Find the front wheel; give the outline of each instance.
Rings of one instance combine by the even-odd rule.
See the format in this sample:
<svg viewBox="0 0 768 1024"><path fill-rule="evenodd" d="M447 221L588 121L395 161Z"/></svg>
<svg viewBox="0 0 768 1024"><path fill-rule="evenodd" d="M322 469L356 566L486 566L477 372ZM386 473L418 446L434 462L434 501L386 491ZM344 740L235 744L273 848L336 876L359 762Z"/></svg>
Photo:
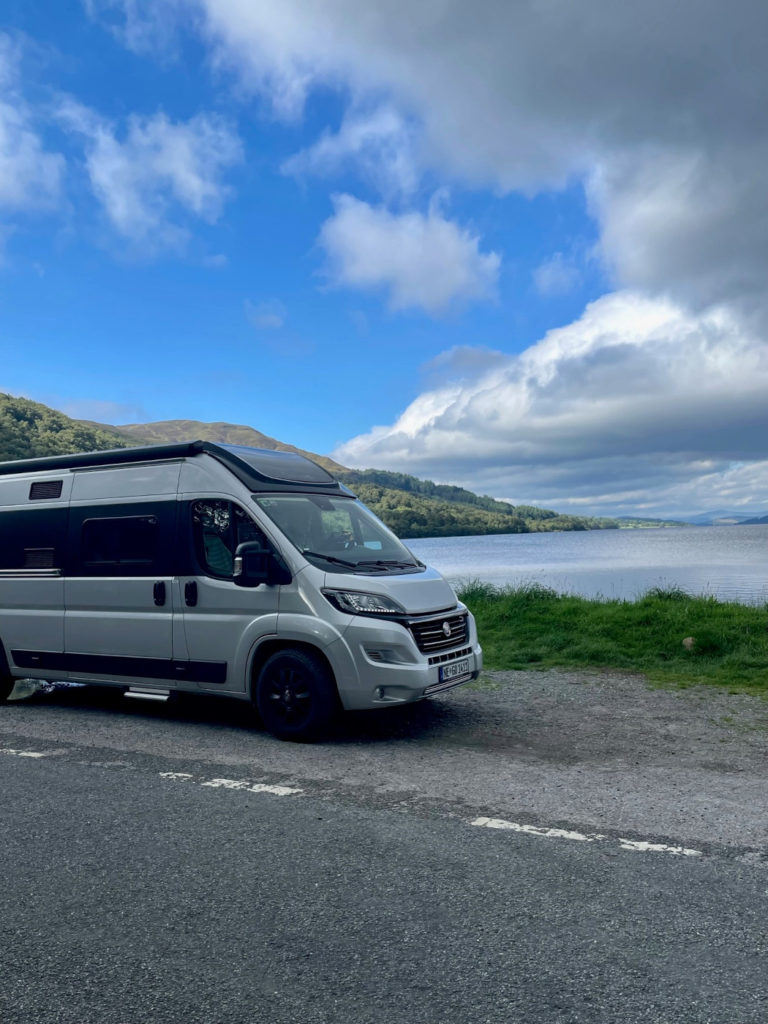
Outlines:
<svg viewBox="0 0 768 1024"><path fill-rule="evenodd" d="M281 739L304 740L319 738L338 712L338 700L334 682L326 665L319 657L301 649L285 649L272 654L265 662L259 673L255 688L255 703L264 724L268 730Z"/></svg>
<svg viewBox="0 0 768 1024"><path fill-rule="evenodd" d="M0 677L0 703L5 702L11 694L15 684L15 680L10 677Z"/></svg>

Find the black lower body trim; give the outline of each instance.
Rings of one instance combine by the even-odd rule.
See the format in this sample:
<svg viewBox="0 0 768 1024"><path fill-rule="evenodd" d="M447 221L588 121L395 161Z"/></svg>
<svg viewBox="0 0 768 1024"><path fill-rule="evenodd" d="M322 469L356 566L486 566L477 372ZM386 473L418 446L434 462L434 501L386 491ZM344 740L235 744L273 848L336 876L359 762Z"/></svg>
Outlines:
<svg viewBox="0 0 768 1024"><path fill-rule="evenodd" d="M10 655L16 667L66 673L89 674L136 679L146 678L218 684L225 683L227 674L227 662L187 661L105 655L90 655L86 654L13 650Z"/></svg>

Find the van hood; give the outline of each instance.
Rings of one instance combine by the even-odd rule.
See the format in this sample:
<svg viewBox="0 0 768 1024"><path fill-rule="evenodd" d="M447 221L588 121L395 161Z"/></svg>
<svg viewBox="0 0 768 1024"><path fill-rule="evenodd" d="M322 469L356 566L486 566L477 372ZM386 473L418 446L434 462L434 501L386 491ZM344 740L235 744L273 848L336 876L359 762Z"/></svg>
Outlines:
<svg viewBox="0 0 768 1024"><path fill-rule="evenodd" d="M416 615L444 611L455 608L457 604L457 598L450 584L434 569L427 567L423 572L412 574L377 576L368 575L327 573L325 577L325 586L330 589L355 591L375 594L390 597L399 603L408 615Z"/></svg>

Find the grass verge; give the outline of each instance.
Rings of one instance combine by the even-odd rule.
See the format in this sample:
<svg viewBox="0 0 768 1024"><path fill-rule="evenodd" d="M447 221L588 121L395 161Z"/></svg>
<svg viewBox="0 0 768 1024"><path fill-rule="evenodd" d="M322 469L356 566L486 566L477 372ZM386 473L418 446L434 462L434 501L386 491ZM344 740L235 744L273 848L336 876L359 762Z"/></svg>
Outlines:
<svg viewBox="0 0 768 1024"><path fill-rule="evenodd" d="M653 589L637 601L593 600L558 593L537 583L515 588L500 588L473 580L459 587L459 595L475 615L487 669L583 668L641 672L654 683L684 686L708 684L734 691L768 695L768 605L756 607L704 597L693 597L679 589Z"/></svg>

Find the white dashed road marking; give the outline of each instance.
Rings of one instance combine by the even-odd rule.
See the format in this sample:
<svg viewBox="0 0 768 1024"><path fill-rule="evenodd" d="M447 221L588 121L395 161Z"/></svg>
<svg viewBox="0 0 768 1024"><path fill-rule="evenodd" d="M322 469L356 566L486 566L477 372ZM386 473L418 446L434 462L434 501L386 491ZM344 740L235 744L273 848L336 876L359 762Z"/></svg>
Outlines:
<svg viewBox="0 0 768 1024"><path fill-rule="evenodd" d="M0 748L0 754L4 754L27 758L31 758L35 759L50 756L44 752L24 751L11 748Z"/></svg>
<svg viewBox="0 0 768 1024"><path fill-rule="evenodd" d="M578 841L591 842L605 839L605 835L597 834L584 834L577 832L555 828L539 827L506 821L502 819L479 817L470 823L475 826L504 830L509 830L521 833L549 838L560 838Z"/></svg>
<svg viewBox="0 0 768 1024"><path fill-rule="evenodd" d="M511 831L539 837L565 839L585 842L606 841L619 843L622 849L631 851L664 853L679 856L702 856L702 851L678 846L631 840L620 838L616 840L610 840L607 836L599 834L586 834L561 829L537 827L503 820L485 817L479 817L469 823L474 826Z"/></svg>
<svg viewBox="0 0 768 1024"><path fill-rule="evenodd" d="M639 841L634 841L620 838L618 841L623 849L632 851L651 852L662 852L680 856L701 856L703 851L676 846Z"/></svg>
<svg viewBox="0 0 768 1024"><path fill-rule="evenodd" d="M253 793L267 793L278 796L286 796L298 794L303 791L299 788L282 785L255 783L249 780L236 780L220 778L215 778L206 781L194 782L200 786L217 789L238 790ZM161 772L160 776L166 779L185 782L195 781L193 774L181 772Z"/></svg>
<svg viewBox="0 0 768 1024"><path fill-rule="evenodd" d="M291 795L303 792L298 788L279 785L261 784L255 784L248 781L241 781L217 778L206 782L201 783L202 787L223 788L233 790L242 790L254 793L266 792L274 795L283 796Z"/></svg>

